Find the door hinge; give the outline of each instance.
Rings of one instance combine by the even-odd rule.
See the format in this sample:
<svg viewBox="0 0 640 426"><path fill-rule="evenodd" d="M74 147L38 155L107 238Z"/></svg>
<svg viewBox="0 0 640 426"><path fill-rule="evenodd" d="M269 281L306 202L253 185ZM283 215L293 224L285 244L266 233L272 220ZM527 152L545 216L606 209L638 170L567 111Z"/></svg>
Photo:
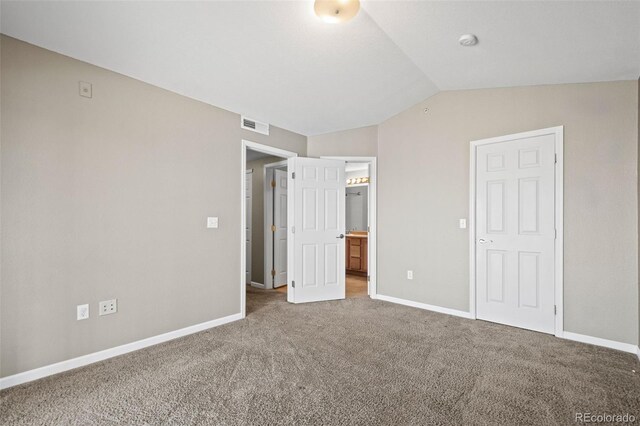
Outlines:
<svg viewBox="0 0 640 426"><path fill-rule="evenodd" d="M367 232L370 232L370 226L367 226Z"/></svg>
<svg viewBox="0 0 640 426"><path fill-rule="evenodd" d="M276 273L275 269L272 269L271 272L271 276L274 277L275 277Z"/></svg>
<svg viewBox="0 0 640 426"><path fill-rule="evenodd" d="M295 288L295 281L292 281L292 288Z"/></svg>
<svg viewBox="0 0 640 426"><path fill-rule="evenodd" d="M557 315L557 305L554 305L554 315Z"/></svg>
<svg viewBox="0 0 640 426"><path fill-rule="evenodd" d="M370 282L370 277L368 274L367 278L367 282Z"/></svg>
<svg viewBox="0 0 640 426"><path fill-rule="evenodd" d="M274 232L276 231L276 227L275 225L271 225L271 231Z"/></svg>
<svg viewBox="0 0 640 426"><path fill-rule="evenodd" d="M554 154L554 163L557 163L557 154Z"/></svg>
<svg viewBox="0 0 640 426"><path fill-rule="evenodd" d="M271 187L274 188L276 187L276 182L277 181L273 180L271 182Z"/></svg>
<svg viewBox="0 0 640 426"><path fill-rule="evenodd" d="M296 177L296 173L294 172L292 172L292 179L295 179Z"/></svg>
<svg viewBox="0 0 640 426"><path fill-rule="evenodd" d="M296 234L295 233L295 226L293 226L292 229L292 233Z"/></svg>
<svg viewBox="0 0 640 426"><path fill-rule="evenodd" d="M554 229L554 239L557 239L557 229Z"/></svg>

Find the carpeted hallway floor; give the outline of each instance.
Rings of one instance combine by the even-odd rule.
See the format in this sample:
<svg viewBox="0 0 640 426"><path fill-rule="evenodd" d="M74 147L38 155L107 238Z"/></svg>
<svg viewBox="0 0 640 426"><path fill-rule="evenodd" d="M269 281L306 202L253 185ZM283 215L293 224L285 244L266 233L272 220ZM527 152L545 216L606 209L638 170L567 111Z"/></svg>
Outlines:
<svg viewBox="0 0 640 426"><path fill-rule="evenodd" d="M634 355L563 340L555 337L494 324L448 316L361 297L340 301L298 305L286 304L284 294L250 289L248 294L247 319L1 392L0 397L0 424L82 424L191 424L238 425L257 424L380 425L473 424L530 425L574 424L575 412L632 414L640 418L640 372L640 364Z"/></svg>

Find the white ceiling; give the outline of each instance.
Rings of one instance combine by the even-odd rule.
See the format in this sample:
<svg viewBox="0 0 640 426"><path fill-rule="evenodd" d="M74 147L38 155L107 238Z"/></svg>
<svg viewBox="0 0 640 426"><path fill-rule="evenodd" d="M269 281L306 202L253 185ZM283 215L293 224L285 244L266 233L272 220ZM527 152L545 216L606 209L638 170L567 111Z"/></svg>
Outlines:
<svg viewBox="0 0 640 426"><path fill-rule="evenodd" d="M367 12L400 48L441 90L447 90L638 79L640 75L640 1L612 2L575 1L476 1L406 2L390 1L366 3ZM471 32L479 37L479 44L474 47L463 47L458 44L459 35Z"/></svg>
<svg viewBox="0 0 640 426"><path fill-rule="evenodd" d="M5 34L223 108L303 134L310 135L375 124L442 90L633 79L640 77L640 2L598 2L580 1L558 2L363 1L363 11L349 23L338 25L325 24L312 15L312 1L273 1L75 2L44 1L2 2L1 30ZM461 33L474 32L481 42L471 49L456 44Z"/></svg>

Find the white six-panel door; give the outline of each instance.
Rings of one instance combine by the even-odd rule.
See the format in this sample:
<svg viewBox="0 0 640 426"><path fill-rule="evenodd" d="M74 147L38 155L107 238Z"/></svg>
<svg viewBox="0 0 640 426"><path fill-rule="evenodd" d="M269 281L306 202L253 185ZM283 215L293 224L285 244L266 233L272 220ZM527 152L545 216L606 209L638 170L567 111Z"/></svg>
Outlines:
<svg viewBox="0 0 640 426"><path fill-rule="evenodd" d="M476 146L476 309L477 318L547 333L555 333L554 299L555 283L555 138L553 133L540 136L528 137Z"/></svg>
<svg viewBox="0 0 640 426"><path fill-rule="evenodd" d="M290 191L289 206L290 250L288 301L298 303L345 298L345 162L340 160L313 159L297 157L288 159L289 185Z"/></svg>
<svg viewBox="0 0 640 426"><path fill-rule="evenodd" d="M287 234L288 230L287 223L287 186L288 182L287 171L275 169L274 174L275 187L274 190L274 221L275 229L273 237L274 246L273 255L273 268L275 272L273 283L274 288L280 287L287 284Z"/></svg>

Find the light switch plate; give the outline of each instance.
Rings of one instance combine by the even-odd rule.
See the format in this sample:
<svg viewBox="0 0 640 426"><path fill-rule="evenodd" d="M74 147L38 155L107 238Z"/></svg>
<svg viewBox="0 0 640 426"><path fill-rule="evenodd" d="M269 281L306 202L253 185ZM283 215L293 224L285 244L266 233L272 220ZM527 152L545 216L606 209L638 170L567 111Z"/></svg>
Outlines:
<svg viewBox="0 0 640 426"><path fill-rule="evenodd" d="M460 229L464 229L467 228L467 220L464 218L460 219L459 220L459 227Z"/></svg>
<svg viewBox="0 0 640 426"><path fill-rule="evenodd" d="M409 280L413 280L413 272L412 270L408 270L407 273L407 279Z"/></svg>
<svg viewBox="0 0 640 426"><path fill-rule="evenodd" d="M88 98L92 98L92 85L91 83L79 81L79 92L80 96Z"/></svg>
<svg viewBox="0 0 640 426"><path fill-rule="evenodd" d="M208 217L207 220L207 228L218 228L219 220L218 222L218 217Z"/></svg>
<svg viewBox="0 0 640 426"><path fill-rule="evenodd" d="M88 319L89 317L89 306L88 304L85 304L81 305L77 305L77 320L81 320Z"/></svg>

